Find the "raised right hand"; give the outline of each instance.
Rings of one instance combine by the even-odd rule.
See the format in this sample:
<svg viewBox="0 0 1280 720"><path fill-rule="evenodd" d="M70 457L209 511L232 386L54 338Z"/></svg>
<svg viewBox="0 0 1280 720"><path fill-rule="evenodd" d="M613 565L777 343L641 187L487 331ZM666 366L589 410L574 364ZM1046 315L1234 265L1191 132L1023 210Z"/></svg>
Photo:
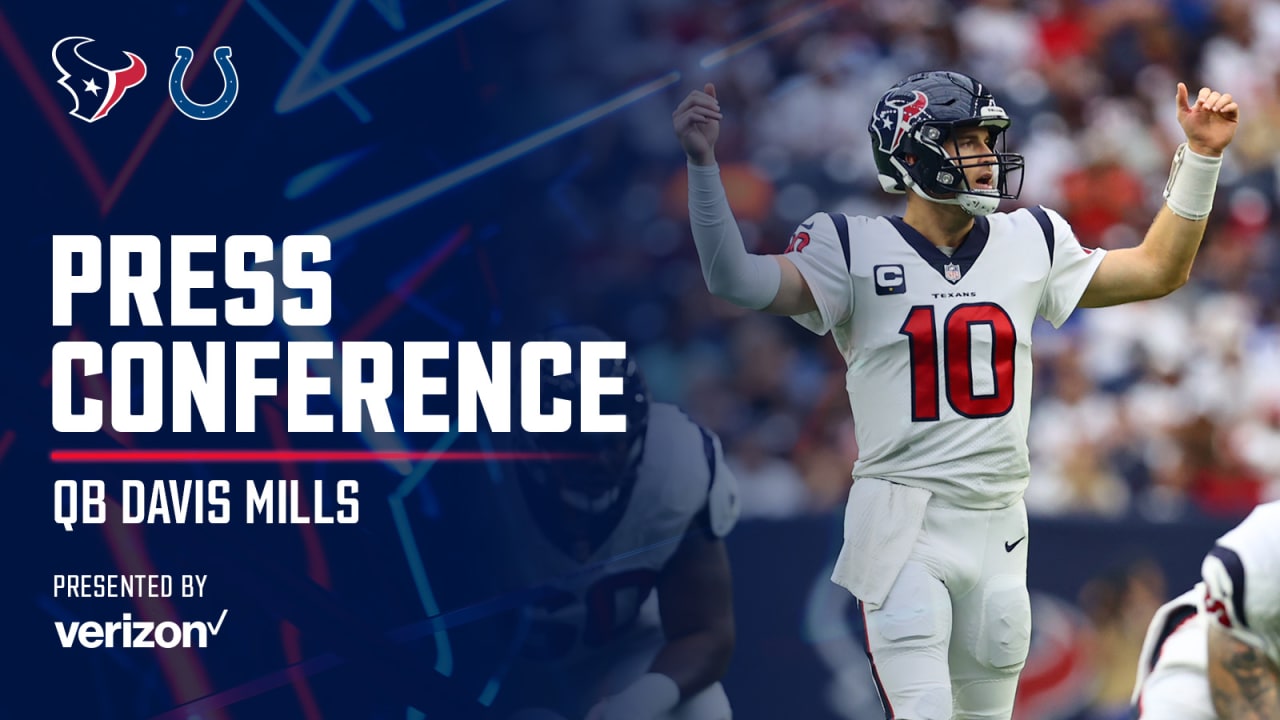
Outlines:
<svg viewBox="0 0 1280 720"><path fill-rule="evenodd" d="M718 138L722 116L713 84L707 83L702 90L694 90L682 101L673 113L674 130L686 154L693 163L699 165L710 165L715 163L714 146Z"/></svg>

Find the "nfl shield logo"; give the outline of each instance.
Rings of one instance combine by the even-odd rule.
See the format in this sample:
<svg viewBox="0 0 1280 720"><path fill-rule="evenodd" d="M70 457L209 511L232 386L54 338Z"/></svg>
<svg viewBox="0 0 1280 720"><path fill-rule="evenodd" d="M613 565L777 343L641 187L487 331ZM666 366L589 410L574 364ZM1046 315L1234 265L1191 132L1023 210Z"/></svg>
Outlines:
<svg viewBox="0 0 1280 720"><path fill-rule="evenodd" d="M948 263L944 268L944 275L945 279L954 284L961 279L961 271L958 265L954 263Z"/></svg>

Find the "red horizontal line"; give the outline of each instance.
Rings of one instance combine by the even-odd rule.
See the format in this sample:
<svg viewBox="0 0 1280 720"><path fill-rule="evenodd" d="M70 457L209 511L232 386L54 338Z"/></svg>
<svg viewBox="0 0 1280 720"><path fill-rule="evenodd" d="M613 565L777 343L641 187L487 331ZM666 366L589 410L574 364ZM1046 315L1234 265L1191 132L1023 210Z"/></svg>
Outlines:
<svg viewBox="0 0 1280 720"><path fill-rule="evenodd" d="M585 458L581 454L507 451L379 451L357 450L140 450L132 449L84 450L64 449L50 451L50 460L55 463L119 463L188 462L211 463L290 462L320 462L353 463L411 460L449 462L555 460L572 460Z"/></svg>

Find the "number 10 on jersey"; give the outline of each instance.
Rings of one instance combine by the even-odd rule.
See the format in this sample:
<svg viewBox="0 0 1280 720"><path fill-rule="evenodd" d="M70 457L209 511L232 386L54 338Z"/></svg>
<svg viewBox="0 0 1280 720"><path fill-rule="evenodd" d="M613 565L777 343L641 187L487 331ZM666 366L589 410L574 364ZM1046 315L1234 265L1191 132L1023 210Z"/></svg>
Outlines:
<svg viewBox="0 0 1280 720"><path fill-rule="evenodd" d="M1012 320L1002 307L992 303L961 304L950 311L942 325L942 336L940 340L933 306L918 305L911 308L899 332L908 338L910 355L912 420L918 422L937 421L940 417L939 382L944 383L947 400L956 413L969 418L999 417L1009 412L1013 405L1016 333ZM974 362L989 363L993 386L988 394L975 392ZM974 344L974 328L983 325L988 326L991 339L989 358L976 355ZM939 365L938 342L942 342L941 371Z"/></svg>

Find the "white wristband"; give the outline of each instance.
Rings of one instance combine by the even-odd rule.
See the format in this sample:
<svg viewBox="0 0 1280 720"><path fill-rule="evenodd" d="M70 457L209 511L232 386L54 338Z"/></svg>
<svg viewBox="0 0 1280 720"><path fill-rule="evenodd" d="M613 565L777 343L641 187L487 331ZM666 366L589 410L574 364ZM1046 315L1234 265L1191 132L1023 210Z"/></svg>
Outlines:
<svg viewBox="0 0 1280 720"><path fill-rule="evenodd" d="M1170 210L1179 216L1192 220L1202 220L1208 217L1211 211L1222 159L1200 155L1192 151L1183 142L1175 153L1168 182L1164 191L1164 197Z"/></svg>
<svg viewBox="0 0 1280 720"><path fill-rule="evenodd" d="M640 677L624 690L613 696L607 702L606 718L622 718L638 720L653 718L669 712L680 702L680 690L674 680L664 673L650 672Z"/></svg>

